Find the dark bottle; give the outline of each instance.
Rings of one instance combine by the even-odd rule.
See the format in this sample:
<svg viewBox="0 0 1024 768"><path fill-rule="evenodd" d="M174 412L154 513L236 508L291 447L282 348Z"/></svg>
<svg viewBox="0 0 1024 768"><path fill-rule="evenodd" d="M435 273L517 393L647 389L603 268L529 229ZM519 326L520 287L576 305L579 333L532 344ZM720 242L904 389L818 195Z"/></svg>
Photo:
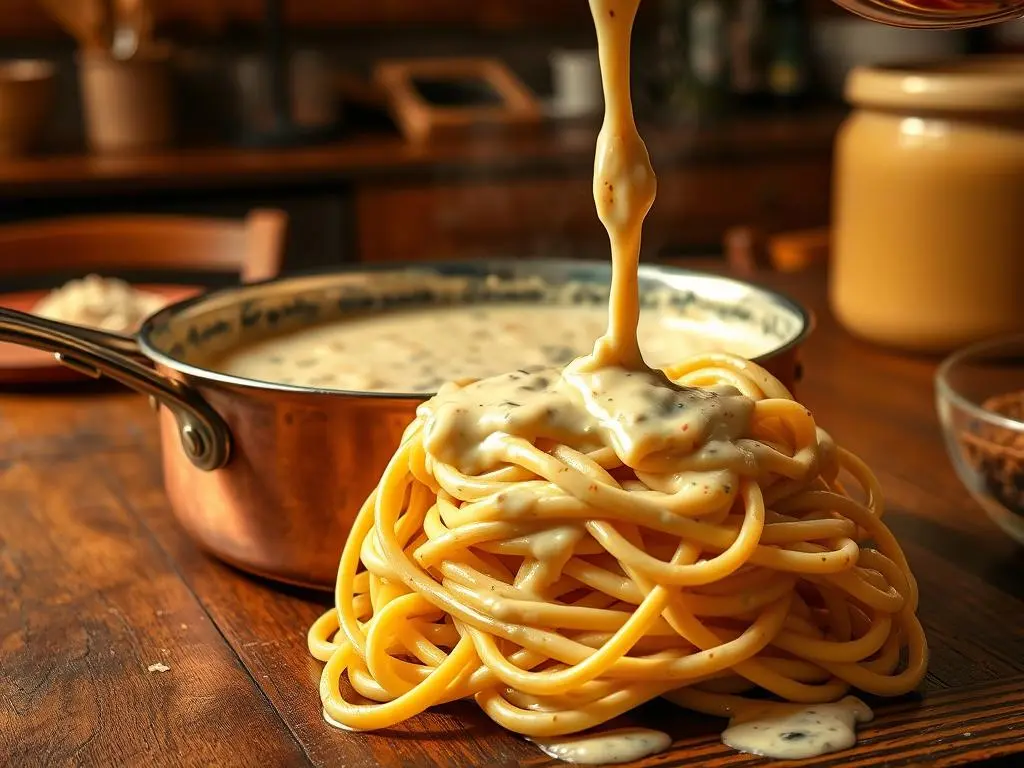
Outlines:
<svg viewBox="0 0 1024 768"><path fill-rule="evenodd" d="M808 13L803 0L768 0L768 46L767 83L768 91L774 104L781 108L790 108L801 105L807 100L810 90L810 37Z"/></svg>
<svg viewBox="0 0 1024 768"><path fill-rule="evenodd" d="M674 118L701 119L717 117L726 108L729 96L729 81L726 4L719 0L662 0L662 22L659 34L663 98L664 107L668 115Z"/></svg>
<svg viewBox="0 0 1024 768"><path fill-rule="evenodd" d="M754 109L762 107L768 99L767 82L767 68L768 36L766 0L736 0L732 8L728 29L730 72L730 89L734 103L742 109Z"/></svg>
<svg viewBox="0 0 1024 768"><path fill-rule="evenodd" d="M726 108L729 92L729 72L727 34L727 10L722 0L689 0L687 18L687 45L689 69L698 99L698 112L709 116L721 113Z"/></svg>

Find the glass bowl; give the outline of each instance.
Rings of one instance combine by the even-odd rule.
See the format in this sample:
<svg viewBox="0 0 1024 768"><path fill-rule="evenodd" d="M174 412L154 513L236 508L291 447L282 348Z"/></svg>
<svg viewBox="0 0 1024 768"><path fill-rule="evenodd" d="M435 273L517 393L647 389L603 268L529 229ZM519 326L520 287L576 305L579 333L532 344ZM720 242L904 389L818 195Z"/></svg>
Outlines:
<svg viewBox="0 0 1024 768"><path fill-rule="evenodd" d="M1024 333L977 343L954 353L941 364L936 375L937 406L947 449L960 478L991 519L1011 537L1024 545Z"/></svg>

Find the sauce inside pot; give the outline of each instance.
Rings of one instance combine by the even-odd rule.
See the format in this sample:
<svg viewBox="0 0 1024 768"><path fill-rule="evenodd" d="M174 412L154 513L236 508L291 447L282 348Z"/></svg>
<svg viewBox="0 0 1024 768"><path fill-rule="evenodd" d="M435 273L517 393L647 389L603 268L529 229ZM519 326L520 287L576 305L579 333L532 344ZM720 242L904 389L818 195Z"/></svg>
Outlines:
<svg viewBox="0 0 1024 768"><path fill-rule="evenodd" d="M216 371L259 381L338 390L422 393L433 393L443 382L466 377L486 378L505 371L532 366L562 366L588 351L607 326L607 308L596 306L496 304L420 308L347 318L243 344L206 364ZM659 367L693 354L710 351L726 351L753 358L776 347L778 340L747 325L691 316L668 309L657 309L641 315L639 334L642 351L650 364Z"/></svg>

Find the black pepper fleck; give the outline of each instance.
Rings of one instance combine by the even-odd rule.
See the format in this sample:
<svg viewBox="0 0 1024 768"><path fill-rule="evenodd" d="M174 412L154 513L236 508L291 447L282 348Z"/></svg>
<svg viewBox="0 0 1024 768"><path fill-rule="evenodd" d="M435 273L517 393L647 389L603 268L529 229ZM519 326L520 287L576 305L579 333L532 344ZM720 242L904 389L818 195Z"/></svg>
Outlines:
<svg viewBox="0 0 1024 768"><path fill-rule="evenodd" d="M542 391L549 385L550 381L547 377L539 377L532 382L532 383L520 385L519 389L526 391L537 392Z"/></svg>

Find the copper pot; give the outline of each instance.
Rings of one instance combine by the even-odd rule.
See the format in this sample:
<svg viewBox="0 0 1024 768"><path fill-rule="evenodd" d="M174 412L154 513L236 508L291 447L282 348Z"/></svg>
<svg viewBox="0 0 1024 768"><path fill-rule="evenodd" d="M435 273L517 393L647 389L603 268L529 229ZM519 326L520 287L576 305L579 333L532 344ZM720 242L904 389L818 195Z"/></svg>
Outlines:
<svg viewBox="0 0 1024 768"><path fill-rule="evenodd" d="M248 380L210 370L200 361L258 334L293 330L372 306L423 302L423 274L464 280L477 300L500 297L491 293L494 276L511 281L541 278L546 285L576 284L608 287L610 266L586 261L482 261L356 269L278 279L215 292L173 304L148 319L135 339L63 324L7 309L0 309L0 339L54 352L62 363L96 377L107 376L149 396L159 405L165 486L175 514L188 533L206 550L241 569L280 581L323 589L333 587L339 554L356 511L374 486L424 395L341 392ZM675 268L641 267L641 290L734 322L750 323L778 340L778 347L758 360L791 387L799 377L798 350L813 326L808 312L781 294L734 280Z"/></svg>

